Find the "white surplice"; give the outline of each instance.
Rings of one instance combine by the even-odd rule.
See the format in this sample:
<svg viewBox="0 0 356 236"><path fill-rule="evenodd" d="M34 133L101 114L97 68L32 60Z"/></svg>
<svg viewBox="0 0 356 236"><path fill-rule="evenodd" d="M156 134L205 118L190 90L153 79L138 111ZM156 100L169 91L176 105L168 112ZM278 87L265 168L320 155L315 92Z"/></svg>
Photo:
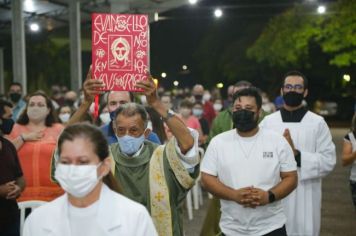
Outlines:
<svg viewBox="0 0 356 236"><path fill-rule="evenodd" d="M321 190L322 178L332 171L336 163L336 153L335 148L330 131L324 119L320 116L308 111L300 122L283 122L280 110L274 113L265 117L259 126L274 130L282 134L287 127L290 132L295 148L301 152L301 167L298 167L298 187L282 201L287 218L287 232L289 236L318 236L320 231L321 209Z"/></svg>

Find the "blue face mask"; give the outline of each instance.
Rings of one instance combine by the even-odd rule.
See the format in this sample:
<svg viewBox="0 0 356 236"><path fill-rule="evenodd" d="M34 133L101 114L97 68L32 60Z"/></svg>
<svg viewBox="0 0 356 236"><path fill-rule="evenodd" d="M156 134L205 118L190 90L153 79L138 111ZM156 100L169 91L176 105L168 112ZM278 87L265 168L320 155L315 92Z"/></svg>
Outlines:
<svg viewBox="0 0 356 236"><path fill-rule="evenodd" d="M138 151L145 139L144 134L143 134L139 137L134 137L127 135L120 137L117 136L118 141L120 148L122 152L123 153L127 155L132 155L136 153Z"/></svg>

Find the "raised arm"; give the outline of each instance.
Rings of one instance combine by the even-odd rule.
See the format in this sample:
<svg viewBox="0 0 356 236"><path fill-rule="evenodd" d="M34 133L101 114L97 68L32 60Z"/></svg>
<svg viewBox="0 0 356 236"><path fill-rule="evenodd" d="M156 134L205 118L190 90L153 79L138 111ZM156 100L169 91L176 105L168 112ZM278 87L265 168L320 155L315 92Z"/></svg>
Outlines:
<svg viewBox="0 0 356 236"><path fill-rule="evenodd" d="M183 122L177 116L173 115L174 116L169 116L168 111L161 102L157 94L157 90L152 78L150 78L146 81L141 81L137 82L136 87L143 89L147 99L148 104L157 111L160 115L165 121L171 131L177 140L180 149L183 154L187 153L194 145L194 140L189 130Z"/></svg>
<svg viewBox="0 0 356 236"><path fill-rule="evenodd" d="M103 88L105 85L102 80L93 79L92 76L92 67L90 66L86 79L83 85L84 99L80 106L79 107L76 111L71 117L67 124L68 125L73 124L79 122L83 120L89 108L93 101L96 94L102 94L105 92L97 89Z"/></svg>

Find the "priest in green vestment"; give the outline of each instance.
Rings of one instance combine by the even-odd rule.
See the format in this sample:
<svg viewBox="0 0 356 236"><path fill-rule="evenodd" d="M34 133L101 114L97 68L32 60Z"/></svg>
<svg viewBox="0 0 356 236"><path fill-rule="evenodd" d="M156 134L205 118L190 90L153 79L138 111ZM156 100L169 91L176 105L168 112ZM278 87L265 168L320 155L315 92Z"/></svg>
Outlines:
<svg viewBox="0 0 356 236"><path fill-rule="evenodd" d="M167 110L157 95L156 87L151 77L149 80L137 82L136 87L143 90L149 105L158 112L173 134L174 136L164 145L157 145L145 139L148 135L150 131L147 127L148 121L146 112L143 106L135 103L129 103L122 105L117 109L115 119L113 120L114 130L119 142L110 145L111 154L114 161L113 162L112 170L116 178L123 189L123 194L129 198L146 206L151 215L160 236L183 236L182 206L188 191L194 184L195 179L199 174L198 133L194 130L188 128L171 110ZM94 95L103 92L98 92L97 88L103 87L103 81L92 79L89 72L88 77L83 86L84 89L85 101L78 109L71 119L70 124L80 120L83 113L88 109L90 101L93 101Z"/></svg>

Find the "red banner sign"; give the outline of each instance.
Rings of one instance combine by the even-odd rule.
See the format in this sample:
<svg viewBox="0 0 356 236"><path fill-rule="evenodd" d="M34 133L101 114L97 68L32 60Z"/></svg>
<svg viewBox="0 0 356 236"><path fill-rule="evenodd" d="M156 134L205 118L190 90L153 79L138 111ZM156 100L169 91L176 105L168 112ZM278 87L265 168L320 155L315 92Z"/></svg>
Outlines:
<svg viewBox="0 0 356 236"><path fill-rule="evenodd" d="M92 16L92 69L94 78L103 80L106 86L103 90L130 91L141 91L135 87L136 82L142 80L146 80L149 72L149 24L147 15L127 14L102 14L94 13Z"/></svg>

